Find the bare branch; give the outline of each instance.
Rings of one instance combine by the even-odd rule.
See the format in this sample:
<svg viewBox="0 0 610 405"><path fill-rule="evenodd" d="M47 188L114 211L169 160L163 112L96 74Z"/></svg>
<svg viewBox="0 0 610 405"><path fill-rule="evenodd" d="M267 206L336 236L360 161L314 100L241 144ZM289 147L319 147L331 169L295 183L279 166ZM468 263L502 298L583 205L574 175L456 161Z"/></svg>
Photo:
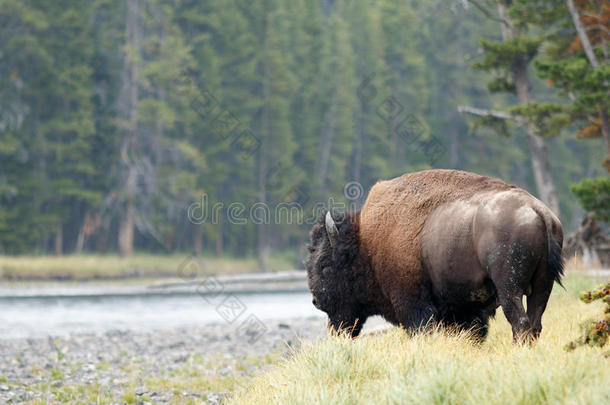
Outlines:
<svg viewBox="0 0 610 405"><path fill-rule="evenodd" d="M478 2L478 0L466 0L469 2L475 7L481 11L486 17L494 21L496 21L505 24L507 28L512 28L511 23L510 25L509 21L504 18L494 16L491 12Z"/></svg>
<svg viewBox="0 0 610 405"><path fill-rule="evenodd" d="M598 14L594 14L589 12L583 11L582 14L583 16L595 18L599 19L600 17L600 15Z"/></svg>
<svg viewBox="0 0 610 405"><path fill-rule="evenodd" d="M500 119L511 120L517 121L520 124L522 124L524 120L522 117L512 115L506 112L494 110L488 110L467 106L458 106L458 112L462 113L466 113L486 117L491 117Z"/></svg>

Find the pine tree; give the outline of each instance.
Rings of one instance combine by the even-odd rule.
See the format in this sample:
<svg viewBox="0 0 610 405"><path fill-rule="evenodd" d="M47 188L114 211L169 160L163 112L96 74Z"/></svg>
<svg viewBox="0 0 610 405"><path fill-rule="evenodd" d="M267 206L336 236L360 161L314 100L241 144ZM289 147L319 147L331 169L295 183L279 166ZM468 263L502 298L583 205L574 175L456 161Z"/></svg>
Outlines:
<svg viewBox="0 0 610 405"><path fill-rule="evenodd" d="M269 250L302 249L318 202L348 202L356 209L372 182L411 171L437 167L459 168L496 176L550 194L539 182L546 175L543 139L554 160L555 191L566 214L577 207L569 189L572 179L599 174L598 162L604 158L602 113L607 110L606 3L592 1L542 0L432 2L272 0L256 3L234 0L223 2L187 0L69 1L1 0L0 13L0 252L106 252L117 247L126 256L135 249L157 252L191 250L198 254L256 255L265 268ZM300 204L305 211L294 218L260 218L266 225L252 219L250 209L260 202L267 204L269 216L279 204ZM472 137L457 105L511 105L503 111L487 110L481 119L471 121ZM208 219L202 222L188 216L188 208L200 202L207 197ZM578 136L601 138L586 143L570 137L545 138L581 126ZM448 152L432 161L424 147L436 139ZM417 139L404 138L405 117L420 125ZM362 184L358 197L343 195L345 185L352 180ZM506 134L524 126L526 136L486 136L494 131ZM244 209L237 220L227 218L233 203ZM529 74L532 57L538 73L551 87ZM493 93L482 90L481 81L491 76ZM489 38L480 54L477 48L479 37ZM588 39L583 40L574 21L580 21ZM474 59L483 70L468 69ZM211 212L216 202L223 207Z"/></svg>
<svg viewBox="0 0 610 405"><path fill-rule="evenodd" d="M3 69L7 74L2 89L15 101L8 106L10 131L3 131L6 155L2 171L6 180L4 196L12 207L3 215L6 229L24 229L13 221L32 221L31 227L27 232L40 241L42 250L46 248L49 237L53 233L55 253L62 254L65 237L77 235L64 235L64 228L72 222L80 222L82 213L100 201L101 193L88 187L97 173L91 159L93 154L91 139L94 133L92 70L93 57L90 39L91 29L89 22L92 10L91 3L77 9L75 2L66 0L52 3L34 2L27 7L20 2L5 2L3 12L10 16L5 29L12 32L3 48ZM20 251L21 242L7 242L5 249ZM27 241L31 236L14 234Z"/></svg>
<svg viewBox="0 0 610 405"><path fill-rule="evenodd" d="M258 203L274 206L273 201L279 196L273 194L269 188L268 179L269 171L275 166L289 168L294 148L289 119L289 99L292 86L292 77L288 69L289 63L286 54L288 47L285 41L288 37L287 17L283 2L278 0L269 0L259 6L249 10L254 16L250 26L255 34L262 49L257 58L257 70L259 77L257 85L260 105L254 115L252 125L258 135L260 144L256 152L256 162ZM257 253L261 269L268 269L268 259L270 243L267 224L262 223L257 225Z"/></svg>
<svg viewBox="0 0 610 405"><path fill-rule="evenodd" d="M481 40L481 45L485 53L484 58L473 65L480 70L494 73L495 77L488 84L489 92L503 92L515 95L518 103L506 114L496 114L488 111L482 112L483 118L478 122L493 126L501 132L506 134L508 130L507 123L515 114L523 118L523 112L529 108L532 101L531 80L528 69L538 52L542 39L532 35L528 35L526 23L513 5L512 0L496 0L497 17L493 17L491 12L483 5L477 1L471 0L469 2L499 23L502 34L502 41ZM523 130L527 142L537 190L540 197L559 216L559 206L546 143L534 120L527 119L522 122ZM467 112L477 112L471 109ZM556 130L553 135L557 134Z"/></svg>
<svg viewBox="0 0 610 405"><path fill-rule="evenodd" d="M610 93L610 56L608 52L610 7L604 1L542 0L527 2L519 0L519 9L527 16L530 23L543 29L548 46L544 53L535 63L537 74L546 80L548 84L558 89L568 103L539 103L520 113L533 115L544 129L558 127L565 127L574 123L580 126L576 134L577 138L604 138L608 155L602 163L610 172L610 122L608 117Z"/></svg>
<svg viewBox="0 0 610 405"><path fill-rule="evenodd" d="M366 7L367 2L363 0L346 6L346 18L349 24L351 41L354 55L353 60L354 72L359 89L363 90L368 81L373 80L370 84L375 87L377 97L368 97L357 91L356 107L353 127L355 144L350 161L350 171L347 177L350 181L355 181L361 183L367 188L379 178L387 176L389 169L390 140L387 127L377 114L377 109L390 92L385 86L383 76L387 73L384 69L383 61L382 28L379 23L380 19L380 10L376 7Z"/></svg>

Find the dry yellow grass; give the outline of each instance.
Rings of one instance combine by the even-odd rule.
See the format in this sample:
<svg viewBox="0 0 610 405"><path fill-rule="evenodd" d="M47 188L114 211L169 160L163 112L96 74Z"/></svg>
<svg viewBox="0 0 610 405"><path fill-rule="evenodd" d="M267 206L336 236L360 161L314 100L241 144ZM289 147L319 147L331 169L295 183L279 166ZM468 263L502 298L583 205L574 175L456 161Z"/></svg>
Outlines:
<svg viewBox="0 0 610 405"><path fill-rule="evenodd" d="M290 359L283 360L274 370L256 378L234 395L229 402L235 404L353 404L357 403L462 404L610 404L610 359L604 356L603 349L585 347L567 353L563 346L579 334L579 323L589 317L600 316L601 305L583 304L575 297L578 291L596 282L578 277L572 277L566 281L568 293L556 287L543 320L543 333L534 348L512 345L510 327L500 310L492 322L488 339L482 344L473 343L467 333L449 333L438 329L409 336L402 329L394 328L383 334L363 336L353 341L343 337L328 337L307 345Z"/></svg>
<svg viewBox="0 0 610 405"><path fill-rule="evenodd" d="M116 255L95 255L91 254L68 256L0 256L0 280L80 280L140 277L148 278L159 277L180 277L179 267L190 257L187 253L167 255L137 254L129 258L121 258ZM260 271L256 258L202 257L197 263L202 274L233 274ZM269 263L272 270L284 270L292 268L292 262L294 258L287 254L279 254L271 257Z"/></svg>
<svg viewBox="0 0 610 405"><path fill-rule="evenodd" d="M564 266L567 272L574 273L585 273L589 270L590 266L585 263L582 256L577 254L565 259Z"/></svg>

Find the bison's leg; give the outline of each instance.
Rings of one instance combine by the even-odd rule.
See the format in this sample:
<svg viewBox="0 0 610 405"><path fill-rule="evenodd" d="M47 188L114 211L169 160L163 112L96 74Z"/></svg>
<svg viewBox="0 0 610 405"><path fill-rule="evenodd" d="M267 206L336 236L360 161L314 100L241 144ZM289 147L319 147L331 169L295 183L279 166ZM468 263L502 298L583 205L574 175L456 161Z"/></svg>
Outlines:
<svg viewBox="0 0 610 405"><path fill-rule="evenodd" d="M509 293L507 294L499 294L500 303L505 315L512 327L513 339L516 343L521 343L531 341L531 325L522 303L523 294L513 294Z"/></svg>
<svg viewBox="0 0 610 405"><path fill-rule="evenodd" d="M478 310L477 314L473 314L473 318L467 323L464 326L470 330L471 330L474 336L478 341L483 342L488 332L489 318L494 316L496 307L495 304Z"/></svg>
<svg viewBox="0 0 610 405"><path fill-rule="evenodd" d="M472 335L476 341L483 342L488 332L488 318L482 319L478 316L472 318L468 320L456 320L457 317L454 316L444 320L444 323L451 328L456 328L461 330L470 331Z"/></svg>
<svg viewBox="0 0 610 405"><path fill-rule="evenodd" d="M495 314L496 305L495 304L495 297L492 298L494 303L487 306L482 306L472 305L455 308L449 313L444 314L441 320L446 324L464 330L469 330L477 341L483 342L488 332L489 318Z"/></svg>
<svg viewBox="0 0 610 405"><path fill-rule="evenodd" d="M486 336L488 332L488 320L483 320L477 317L471 323L464 325L470 330L471 330L474 337L477 341L482 342L484 341Z"/></svg>
<svg viewBox="0 0 610 405"><path fill-rule="evenodd" d="M397 291L394 291L391 302L397 319L396 320L404 329L417 329L427 325L431 321L436 320L436 309L423 293L422 296L416 298Z"/></svg>
<svg viewBox="0 0 610 405"><path fill-rule="evenodd" d="M527 245L519 241L510 242L501 244L502 250L498 250L490 257L489 264L491 269L490 276L496 288L499 301L504 313L512 328L513 338L516 343L525 342L531 342L533 339L530 320L526 314L523 303L523 297L529 286L535 272L539 265L540 258L535 255L536 249L536 244L544 242L532 239Z"/></svg>
<svg viewBox="0 0 610 405"><path fill-rule="evenodd" d="M497 292L500 305L504 313L512 328L513 340L517 343L521 343L532 340L530 320L526 314L523 304L523 297L531 276L531 272L527 269L536 266L528 263L524 257L514 257L507 258L505 263L500 265L492 272L491 277L496 287Z"/></svg>
<svg viewBox="0 0 610 405"><path fill-rule="evenodd" d="M546 269L542 269L537 273L539 273L532 282L531 294L527 298L527 314L532 328L532 332L534 339L538 339L542 328L541 319L546 307L553 285L553 279L546 274Z"/></svg>
<svg viewBox="0 0 610 405"><path fill-rule="evenodd" d="M345 334L353 338L357 337L360 333L362 329L363 325L366 320L366 317L349 317L333 316L329 318L328 326L330 333Z"/></svg>

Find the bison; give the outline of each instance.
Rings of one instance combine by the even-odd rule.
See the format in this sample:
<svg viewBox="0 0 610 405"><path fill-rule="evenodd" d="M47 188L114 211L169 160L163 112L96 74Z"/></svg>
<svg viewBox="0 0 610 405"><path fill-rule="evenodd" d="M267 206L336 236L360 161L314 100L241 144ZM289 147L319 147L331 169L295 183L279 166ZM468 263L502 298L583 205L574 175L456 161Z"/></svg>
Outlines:
<svg viewBox="0 0 610 405"><path fill-rule="evenodd" d="M407 174L391 180L379 182L373 186L361 212L325 211L310 232L309 255L305 263L313 305L329 315L329 328L357 336L368 316L380 315L391 323L408 328L417 328L431 321L471 329L481 341L486 336L489 319L500 305L512 328L513 338L516 342L536 340L542 330L541 319L554 283L560 283L563 272L562 252L563 230L559 220L549 208L526 191L495 178L454 170L429 170ZM523 295L527 295L527 312L523 304Z"/></svg>

